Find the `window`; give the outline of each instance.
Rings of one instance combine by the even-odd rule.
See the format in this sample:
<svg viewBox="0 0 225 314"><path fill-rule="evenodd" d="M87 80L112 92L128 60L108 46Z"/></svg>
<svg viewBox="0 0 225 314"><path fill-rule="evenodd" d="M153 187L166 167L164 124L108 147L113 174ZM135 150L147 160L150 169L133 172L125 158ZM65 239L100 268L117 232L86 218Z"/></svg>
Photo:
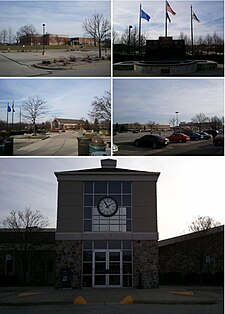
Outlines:
<svg viewBox="0 0 225 314"><path fill-rule="evenodd" d="M131 231L131 208L132 204L131 189L131 182L116 182L118 181L104 182L101 181L97 182L84 182L84 231L101 232L126 232ZM100 214L97 208L99 201L106 196L109 196L116 200L118 207L116 214L111 217L105 217Z"/></svg>

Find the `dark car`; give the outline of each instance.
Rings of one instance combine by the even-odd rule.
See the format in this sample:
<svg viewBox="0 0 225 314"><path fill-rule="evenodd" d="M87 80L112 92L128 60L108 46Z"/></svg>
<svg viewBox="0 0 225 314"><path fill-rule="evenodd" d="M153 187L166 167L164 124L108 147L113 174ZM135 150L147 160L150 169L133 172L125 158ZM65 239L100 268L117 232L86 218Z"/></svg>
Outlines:
<svg viewBox="0 0 225 314"><path fill-rule="evenodd" d="M201 140L203 139L203 136L201 134L197 133L193 133L189 135L191 140L196 140L194 141Z"/></svg>
<svg viewBox="0 0 225 314"><path fill-rule="evenodd" d="M212 135L207 133L208 132L200 132L199 134L203 136L203 139L209 140L208 139L212 138Z"/></svg>
<svg viewBox="0 0 225 314"><path fill-rule="evenodd" d="M214 137L213 142L214 145L217 146L224 146L224 133L219 133L218 135Z"/></svg>
<svg viewBox="0 0 225 314"><path fill-rule="evenodd" d="M217 136L220 132L217 130L205 130L203 131L211 135L212 135L213 138Z"/></svg>
<svg viewBox="0 0 225 314"><path fill-rule="evenodd" d="M170 141L171 142L181 142L179 143L183 142L184 143L190 140L190 137L187 135L183 133L175 133L171 134L168 138Z"/></svg>
<svg viewBox="0 0 225 314"><path fill-rule="evenodd" d="M169 143L169 139L165 137L163 137L159 135L145 135L140 138L135 140L134 143L135 146L150 147L154 148L159 148L167 146Z"/></svg>

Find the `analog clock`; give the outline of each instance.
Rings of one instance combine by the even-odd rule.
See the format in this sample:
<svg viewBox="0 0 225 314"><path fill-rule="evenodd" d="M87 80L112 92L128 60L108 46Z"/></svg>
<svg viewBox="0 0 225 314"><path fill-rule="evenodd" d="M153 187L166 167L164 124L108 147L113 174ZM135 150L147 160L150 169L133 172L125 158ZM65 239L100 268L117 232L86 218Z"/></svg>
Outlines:
<svg viewBox="0 0 225 314"><path fill-rule="evenodd" d="M116 214L116 213L118 209L118 205L115 199L111 197L103 197L99 202L97 208L100 214L106 217L110 217Z"/></svg>

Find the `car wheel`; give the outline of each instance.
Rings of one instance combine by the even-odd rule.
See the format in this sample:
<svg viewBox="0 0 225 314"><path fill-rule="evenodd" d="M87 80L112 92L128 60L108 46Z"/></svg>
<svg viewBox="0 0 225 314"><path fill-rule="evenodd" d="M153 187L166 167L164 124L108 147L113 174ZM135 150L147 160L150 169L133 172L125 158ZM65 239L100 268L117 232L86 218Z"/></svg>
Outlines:
<svg viewBox="0 0 225 314"><path fill-rule="evenodd" d="M153 143L152 146L153 149L156 149L157 148L157 144L155 143Z"/></svg>
<svg viewBox="0 0 225 314"><path fill-rule="evenodd" d="M137 141L135 141L134 144L137 148L139 146L139 142Z"/></svg>
<svg viewBox="0 0 225 314"><path fill-rule="evenodd" d="M179 142L180 143L182 143L184 141L180 139Z"/></svg>

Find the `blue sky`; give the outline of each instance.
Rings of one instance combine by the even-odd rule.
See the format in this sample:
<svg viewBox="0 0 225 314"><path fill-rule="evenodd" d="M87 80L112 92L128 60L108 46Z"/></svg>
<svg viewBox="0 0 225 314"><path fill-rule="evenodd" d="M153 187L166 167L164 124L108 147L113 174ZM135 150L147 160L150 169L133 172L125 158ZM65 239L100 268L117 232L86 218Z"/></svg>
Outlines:
<svg viewBox="0 0 225 314"><path fill-rule="evenodd" d="M217 116L221 118L224 114L224 88L223 79L194 79L114 79L114 123L126 123L133 122L146 123L149 121L154 121L157 123L164 123L168 124L171 119L175 116L175 112L179 111L179 121L190 121L196 114L203 113L208 117Z"/></svg>
<svg viewBox="0 0 225 314"><path fill-rule="evenodd" d="M130 157L123 157L117 158L117 167L131 169L157 172L161 173L157 183L158 207L158 226L160 239L163 239L180 235L187 230L189 223L199 215L204 216L209 216L223 224L224 224L224 206L225 168L224 157L217 156L200 158L196 157L179 157L163 158L153 157L149 158L143 157L136 158ZM0 189L0 221L6 217L11 210L23 210L30 205L33 210L39 209L50 221L50 227L56 227L57 195L57 182L54 172L61 171L66 171L100 167L100 158L91 157L65 158L1 158L0 163L0 176L1 180Z"/></svg>
<svg viewBox="0 0 225 314"><path fill-rule="evenodd" d="M41 122L46 120L51 121L56 117L65 118L72 118L77 119L84 118L89 119L88 112L92 109L91 104L96 96L100 98L105 95L105 91L110 91L110 79L31 79L0 79L0 120L6 120L6 113L7 103L11 104L14 99L15 108L14 121L19 122L19 116L20 108L23 108L24 101L31 97L38 96L46 100L48 112L45 116L41 117Z"/></svg>
<svg viewBox="0 0 225 314"><path fill-rule="evenodd" d="M193 22L194 34L195 39L198 39L200 35L204 38L208 33L212 35L215 32L223 38L224 23L223 25L224 11L223 1L209 1L205 0L199 1L180 1L172 0L168 1L173 10L176 12L176 17L169 13L172 23L168 23L168 36L173 36L175 39L179 38L181 32L187 35L190 40L190 6L192 5L194 12L200 21L200 24L196 21ZM141 1L142 8L151 18L149 22L143 19L142 20L142 33L146 34L147 39L158 39L159 36L165 36L165 1ZM119 34L123 33L127 30L129 25L136 26L138 33L139 15L139 11L140 1L120 1L114 0L113 21L113 27Z"/></svg>
<svg viewBox="0 0 225 314"><path fill-rule="evenodd" d="M76 36L83 37L85 34L82 25L86 17L92 16L96 12L102 13L105 18L111 19L111 4L109 0L95 1L91 0L73 1L41 1L0 1L0 30L4 28L8 30L10 26L14 35L21 26L29 24L33 24L39 33L42 34L42 24L46 23L46 32L52 34L58 34L67 35L71 37Z"/></svg>

